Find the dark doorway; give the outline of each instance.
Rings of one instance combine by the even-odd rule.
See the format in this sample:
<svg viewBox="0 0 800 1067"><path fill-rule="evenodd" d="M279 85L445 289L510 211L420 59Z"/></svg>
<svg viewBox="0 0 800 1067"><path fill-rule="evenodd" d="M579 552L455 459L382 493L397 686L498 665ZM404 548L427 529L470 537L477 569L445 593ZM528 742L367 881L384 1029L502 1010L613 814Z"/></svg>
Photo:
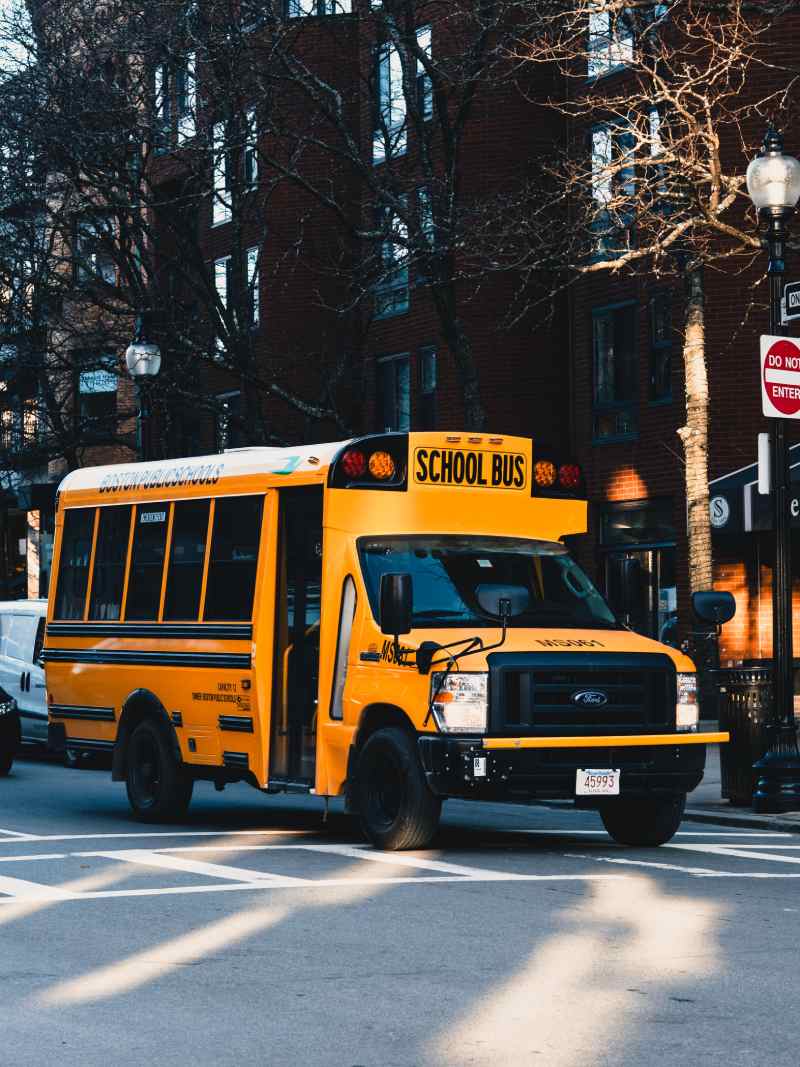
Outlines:
<svg viewBox="0 0 800 1067"><path fill-rule="evenodd" d="M322 487L304 487L280 491L279 544L277 572L276 653L270 768L270 782L311 786L314 780L319 670L319 641L322 559Z"/></svg>

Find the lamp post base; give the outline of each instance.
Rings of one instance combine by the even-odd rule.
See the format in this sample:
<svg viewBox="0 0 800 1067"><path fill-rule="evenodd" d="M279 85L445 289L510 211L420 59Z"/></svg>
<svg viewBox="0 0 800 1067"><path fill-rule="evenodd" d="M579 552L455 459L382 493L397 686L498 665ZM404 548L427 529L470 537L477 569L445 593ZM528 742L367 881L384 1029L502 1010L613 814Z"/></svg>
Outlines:
<svg viewBox="0 0 800 1067"><path fill-rule="evenodd" d="M780 813L792 811L800 811L800 752L798 752L796 728L783 724L773 737L770 750L752 766L757 777L753 797L752 806L755 813Z"/></svg>

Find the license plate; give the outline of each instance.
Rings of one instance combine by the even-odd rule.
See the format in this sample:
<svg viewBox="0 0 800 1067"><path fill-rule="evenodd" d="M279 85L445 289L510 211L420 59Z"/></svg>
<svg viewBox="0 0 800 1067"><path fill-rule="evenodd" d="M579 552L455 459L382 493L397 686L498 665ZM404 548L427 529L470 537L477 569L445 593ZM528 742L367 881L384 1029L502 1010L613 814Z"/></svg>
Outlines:
<svg viewBox="0 0 800 1067"><path fill-rule="evenodd" d="M576 773L576 796L620 795L620 769L578 769Z"/></svg>

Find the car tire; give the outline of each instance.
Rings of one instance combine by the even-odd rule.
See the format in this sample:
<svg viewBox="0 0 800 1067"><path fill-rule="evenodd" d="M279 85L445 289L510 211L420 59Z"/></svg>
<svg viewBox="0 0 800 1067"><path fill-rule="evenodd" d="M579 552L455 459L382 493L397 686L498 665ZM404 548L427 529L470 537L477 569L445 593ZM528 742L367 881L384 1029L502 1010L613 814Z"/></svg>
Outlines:
<svg viewBox="0 0 800 1067"><path fill-rule="evenodd" d="M154 720L146 719L133 730L127 753L126 787L129 803L137 819L144 822L161 822L178 821L184 817L188 809L193 789L193 781L175 758L170 740L164 728Z"/></svg>
<svg viewBox="0 0 800 1067"><path fill-rule="evenodd" d="M11 771L16 753L20 744L20 732L18 723L4 719L0 726L0 777L7 776Z"/></svg>
<svg viewBox="0 0 800 1067"><path fill-rule="evenodd" d="M8 776L12 768L14 760L14 753L6 750L2 747L0 747L0 777ZM2 746L2 742L0 742L0 746Z"/></svg>
<svg viewBox="0 0 800 1067"><path fill-rule="evenodd" d="M674 836L682 821L686 800L686 794L678 794L667 797L651 798L623 798L605 803L599 810L605 828L612 838L620 844L637 847L655 847L666 843Z"/></svg>
<svg viewBox="0 0 800 1067"><path fill-rule="evenodd" d="M370 736L359 755L356 768L354 793L360 821L365 836L377 848L390 851L427 848L437 832L441 810L441 799L433 794L427 785L414 737L401 728L389 727L378 730Z"/></svg>

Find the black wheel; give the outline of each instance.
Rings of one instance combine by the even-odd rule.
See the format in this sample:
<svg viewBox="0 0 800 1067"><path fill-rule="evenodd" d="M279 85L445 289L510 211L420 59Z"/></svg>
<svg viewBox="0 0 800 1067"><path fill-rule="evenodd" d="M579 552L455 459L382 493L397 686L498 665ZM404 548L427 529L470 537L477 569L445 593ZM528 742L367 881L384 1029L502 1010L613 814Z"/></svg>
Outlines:
<svg viewBox="0 0 800 1067"><path fill-rule="evenodd" d="M404 850L425 848L432 840L438 828L442 802L428 788L413 737L402 729L390 727L378 730L368 739L358 759L354 792L362 829L372 844L383 850Z"/></svg>
<svg viewBox="0 0 800 1067"><path fill-rule="evenodd" d="M192 796L193 782L173 755L169 739L160 725L152 720L145 720L136 727L131 738L127 756L126 786L130 805L137 818L146 822L179 821L186 813Z"/></svg>
<svg viewBox="0 0 800 1067"><path fill-rule="evenodd" d="M7 750L3 747L0 747L0 777L7 776L10 772L13 765L14 757L14 752ZM0 741L0 746L3 744Z"/></svg>
<svg viewBox="0 0 800 1067"><path fill-rule="evenodd" d="M4 718L4 721L0 721L0 776L7 776L10 772L13 765L15 755L20 743L20 737L18 724Z"/></svg>
<svg viewBox="0 0 800 1067"><path fill-rule="evenodd" d="M72 769L78 769L83 765L84 760L80 754L74 750L66 749L64 754L63 761L65 766Z"/></svg>
<svg viewBox="0 0 800 1067"><path fill-rule="evenodd" d="M623 798L608 802L600 808L601 818L608 833L620 844L643 847L654 847L666 843L674 836L682 820L686 801L686 794L678 794L662 798Z"/></svg>

